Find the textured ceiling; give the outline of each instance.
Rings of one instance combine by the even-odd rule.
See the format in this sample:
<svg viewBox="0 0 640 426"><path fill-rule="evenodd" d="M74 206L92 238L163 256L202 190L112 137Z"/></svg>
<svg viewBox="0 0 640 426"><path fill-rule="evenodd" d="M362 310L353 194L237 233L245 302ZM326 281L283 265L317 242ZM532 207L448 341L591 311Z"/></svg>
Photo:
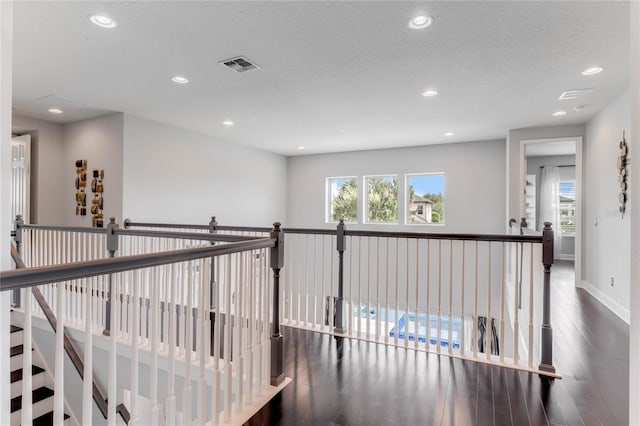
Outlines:
<svg viewBox="0 0 640 426"><path fill-rule="evenodd" d="M14 9L14 104L18 113L64 123L116 110L208 134L219 139L289 155L504 138L508 129L585 122L628 86L629 64L629 4L625 2L348 2L182 2L16 2ZM243 54L262 68L240 74L220 65L219 61ZM114 31L99 28L89 22L88 15L95 12L107 13L120 24ZM407 25L409 18L422 11L435 17L434 25L424 30L411 30ZM594 93L580 100L558 101L561 91L595 87ZM55 96L67 103L64 115L54 117L46 111L52 100L39 98ZM606 67L605 72L591 77L581 76L582 69L595 64ZM169 81L175 73L187 76L191 83L180 86ZM440 95L427 99L420 94L433 86ZM569 113L558 119L550 114L561 108ZM237 124L228 128L221 124L227 118ZM573 111L577 105L586 105L582 111ZM443 136L450 130L455 136Z"/></svg>

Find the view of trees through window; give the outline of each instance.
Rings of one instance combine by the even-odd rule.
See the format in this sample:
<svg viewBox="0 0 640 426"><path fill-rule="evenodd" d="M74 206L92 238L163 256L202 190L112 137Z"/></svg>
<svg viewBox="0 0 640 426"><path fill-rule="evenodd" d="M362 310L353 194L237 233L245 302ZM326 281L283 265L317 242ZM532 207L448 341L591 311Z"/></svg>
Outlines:
<svg viewBox="0 0 640 426"><path fill-rule="evenodd" d="M357 222L357 214L358 194L357 179L354 177L348 177L344 178L329 178L330 208L329 217L331 222L337 222L342 219L346 222Z"/></svg>
<svg viewBox="0 0 640 426"><path fill-rule="evenodd" d="M405 211L407 215L405 220L406 224L444 224L444 174L411 174L406 176L406 190L407 202ZM399 199L398 176L370 176L364 178L364 202L362 207L364 211L365 223L399 223ZM358 177L336 177L327 179L327 222L337 222L342 219L349 223L358 223L358 191Z"/></svg>
<svg viewBox="0 0 640 426"><path fill-rule="evenodd" d="M560 223L561 221L560 232L563 234L571 235L575 234L575 229L576 225L575 218L576 201L575 203L576 194L575 181L562 181L559 183L560 211Z"/></svg>
<svg viewBox="0 0 640 426"><path fill-rule="evenodd" d="M443 195L444 189L444 174L418 174L416 175L407 175L408 215L408 223L417 224L444 223L444 199Z"/></svg>
<svg viewBox="0 0 640 426"><path fill-rule="evenodd" d="M367 191L367 223L398 223L398 186L397 177L393 176L385 176L383 177L369 177L366 179Z"/></svg>

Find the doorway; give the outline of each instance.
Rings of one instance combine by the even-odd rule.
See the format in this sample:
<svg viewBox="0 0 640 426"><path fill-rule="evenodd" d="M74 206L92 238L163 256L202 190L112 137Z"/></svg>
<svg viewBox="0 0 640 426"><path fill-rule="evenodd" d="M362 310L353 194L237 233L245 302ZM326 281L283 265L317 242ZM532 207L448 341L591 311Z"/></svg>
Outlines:
<svg viewBox="0 0 640 426"><path fill-rule="evenodd" d="M21 215L25 223L30 223L30 169L31 135L25 134L26 135L12 137L11 146L11 171L12 175L11 180L11 222L15 221L16 215Z"/></svg>
<svg viewBox="0 0 640 426"><path fill-rule="evenodd" d="M570 267L575 271L575 286L581 287L581 252L582 230L581 212L582 200L582 137L527 140L522 141L521 184L521 201L522 217L526 218L526 224L529 232L541 233L544 221L551 221L554 232L554 261Z"/></svg>

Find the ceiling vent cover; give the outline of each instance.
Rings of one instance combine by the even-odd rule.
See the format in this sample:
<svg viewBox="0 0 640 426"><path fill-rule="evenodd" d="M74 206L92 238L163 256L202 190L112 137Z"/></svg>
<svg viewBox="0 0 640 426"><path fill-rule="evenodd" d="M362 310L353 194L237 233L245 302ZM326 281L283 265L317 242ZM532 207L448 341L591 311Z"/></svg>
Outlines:
<svg viewBox="0 0 640 426"><path fill-rule="evenodd" d="M220 62L221 64L230 68L238 72L243 72L248 71L254 69L259 69L260 67L246 58L247 57L239 56L234 58L228 59Z"/></svg>
<svg viewBox="0 0 640 426"><path fill-rule="evenodd" d="M559 100L569 100L578 98L586 96L592 93L594 89L593 88L590 88L586 89L579 89L566 91L561 94L559 98Z"/></svg>

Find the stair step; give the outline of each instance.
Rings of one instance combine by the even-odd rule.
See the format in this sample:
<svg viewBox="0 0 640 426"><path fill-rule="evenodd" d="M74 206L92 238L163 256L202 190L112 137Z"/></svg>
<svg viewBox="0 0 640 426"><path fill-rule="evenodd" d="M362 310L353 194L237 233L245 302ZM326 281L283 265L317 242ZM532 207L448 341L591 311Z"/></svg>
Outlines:
<svg viewBox="0 0 640 426"><path fill-rule="evenodd" d="M37 418L33 419L33 426L48 426L53 425L53 411L51 411ZM69 415L65 413L64 416L64 420L68 419L70 417Z"/></svg>
<svg viewBox="0 0 640 426"><path fill-rule="evenodd" d="M11 383L18 382L16 381L21 381L23 376L23 371L22 369L18 369L11 372ZM32 368L32 376L34 376L45 371L45 370L37 366L33 365Z"/></svg>
<svg viewBox="0 0 640 426"><path fill-rule="evenodd" d="M10 338L10 346L15 346L23 343L23 330L22 328L11 325Z"/></svg>
<svg viewBox="0 0 640 426"><path fill-rule="evenodd" d="M11 399L22 394L23 382L22 383L23 375L23 370L20 368L11 372ZM45 370L37 366L32 366L32 370L31 385L32 389L44 386L46 381L45 376Z"/></svg>
<svg viewBox="0 0 640 426"><path fill-rule="evenodd" d="M38 402L50 397L54 396L54 390L44 386L33 390L32 397L32 403L34 405ZM21 395L11 399L11 411L12 413L22 409L22 397Z"/></svg>
<svg viewBox="0 0 640 426"><path fill-rule="evenodd" d="M21 343L20 345L12 346L10 349L10 357L11 357L22 354L23 352L23 346Z"/></svg>

